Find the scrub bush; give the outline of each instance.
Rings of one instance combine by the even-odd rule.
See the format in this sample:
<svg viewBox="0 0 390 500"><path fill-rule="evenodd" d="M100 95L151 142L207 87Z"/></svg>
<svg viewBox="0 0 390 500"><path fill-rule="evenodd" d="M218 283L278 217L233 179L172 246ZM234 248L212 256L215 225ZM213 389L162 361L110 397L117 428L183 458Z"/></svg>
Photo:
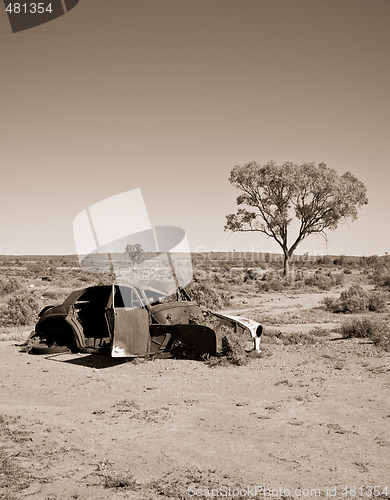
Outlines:
<svg viewBox="0 0 390 500"><path fill-rule="evenodd" d="M22 326L31 324L36 319L40 306L38 302L32 294L27 292L13 296L9 298L0 312L0 326Z"/></svg>
<svg viewBox="0 0 390 500"><path fill-rule="evenodd" d="M340 334L345 338L367 338L373 341L373 343L379 347L388 351L390 350L390 329L387 323L376 318L367 317L355 318L342 324L340 327Z"/></svg>
<svg viewBox="0 0 390 500"><path fill-rule="evenodd" d="M231 329L224 325L222 325L219 333L221 337L221 351L215 356L208 354L203 355L202 357L210 367L234 365L239 366L245 366L251 359L245 349L247 343L246 336L241 333L236 333ZM210 324L210 328L214 325Z"/></svg>
<svg viewBox="0 0 390 500"><path fill-rule="evenodd" d="M382 292L371 292L369 295L369 303L368 308L370 311L377 312L381 311L385 308L387 301L387 294L386 294Z"/></svg>
<svg viewBox="0 0 390 500"><path fill-rule="evenodd" d="M15 293L22 289L22 285L20 281L16 278L11 277L7 279L0 279L0 296L3 296Z"/></svg>
<svg viewBox="0 0 390 500"><path fill-rule="evenodd" d="M387 301L387 295L382 292L367 292L359 285L352 285L348 290L343 291L338 299L334 299L329 297L324 298L322 302L323 306L328 310L335 313L344 313L348 314L353 313L357 313L367 311L380 312L385 308Z"/></svg>
<svg viewBox="0 0 390 500"><path fill-rule="evenodd" d="M390 275L387 271L384 273L380 273L380 272L372 274L372 279L376 285L380 286L388 290L390 290Z"/></svg>
<svg viewBox="0 0 390 500"><path fill-rule="evenodd" d="M242 333L236 333L226 328L223 334L222 339L222 355L227 357L229 361L233 364L240 366L246 365L248 363L249 359L245 350L246 341Z"/></svg>
<svg viewBox="0 0 390 500"><path fill-rule="evenodd" d="M188 287L186 287L186 291L190 298L195 301L200 305L210 309L220 309L229 305L230 301L230 297L225 291L221 291L217 289L213 283L209 281L195 281L194 279Z"/></svg>
<svg viewBox="0 0 390 500"><path fill-rule="evenodd" d="M330 276L318 272L313 275L309 277L304 280L304 284L310 286L314 286L321 290L330 290L333 284Z"/></svg>

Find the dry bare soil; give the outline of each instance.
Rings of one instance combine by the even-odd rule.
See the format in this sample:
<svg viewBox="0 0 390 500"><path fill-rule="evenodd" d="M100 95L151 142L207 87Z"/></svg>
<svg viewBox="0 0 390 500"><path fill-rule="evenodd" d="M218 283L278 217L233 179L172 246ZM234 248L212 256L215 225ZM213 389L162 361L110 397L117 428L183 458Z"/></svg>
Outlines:
<svg viewBox="0 0 390 500"><path fill-rule="evenodd" d="M281 340L285 332L303 332L316 325L331 329L340 317L316 308L324 294L252 293L247 300L234 299L232 309L259 319L262 315L279 334L272 339L264 336L263 353L245 366L210 366L203 361L172 359L148 361L117 360L90 354L69 354L38 356L27 354L16 341L4 340L0 343L0 499L71 499L246 498L298 498L390 498L390 375L389 352L380 350L366 339L342 339L334 332L317 343L285 345ZM277 317L285 317L282 325L277 324Z"/></svg>

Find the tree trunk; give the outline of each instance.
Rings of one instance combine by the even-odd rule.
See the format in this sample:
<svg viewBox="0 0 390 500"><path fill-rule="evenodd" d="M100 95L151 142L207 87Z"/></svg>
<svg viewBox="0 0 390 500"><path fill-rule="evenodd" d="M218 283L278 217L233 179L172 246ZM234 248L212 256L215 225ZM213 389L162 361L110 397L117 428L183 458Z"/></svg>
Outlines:
<svg viewBox="0 0 390 500"><path fill-rule="evenodd" d="M288 254L284 254L284 270L283 274L286 279L289 275L289 262L290 258Z"/></svg>

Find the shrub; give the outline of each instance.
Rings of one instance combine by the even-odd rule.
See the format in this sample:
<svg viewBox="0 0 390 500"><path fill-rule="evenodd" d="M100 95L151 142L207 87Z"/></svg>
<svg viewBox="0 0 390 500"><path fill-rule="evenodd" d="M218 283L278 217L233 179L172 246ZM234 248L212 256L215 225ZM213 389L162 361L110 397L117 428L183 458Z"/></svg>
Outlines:
<svg viewBox="0 0 390 500"><path fill-rule="evenodd" d="M57 300L63 296L64 295L63 291L56 291L48 290L43 293L44 298L47 299L52 299Z"/></svg>
<svg viewBox="0 0 390 500"><path fill-rule="evenodd" d="M27 264L26 274L31 277L37 277L41 275L45 275L47 271L47 264L46 262L42 260L42 261L33 262Z"/></svg>
<svg viewBox="0 0 390 500"><path fill-rule="evenodd" d="M229 284L241 284L243 281L243 273L241 269L234 269L230 270L229 274L225 274L224 276Z"/></svg>
<svg viewBox="0 0 390 500"><path fill-rule="evenodd" d="M331 276L332 281L334 285L338 286L339 285L343 285L345 280L345 278L343 274L339 273L338 274L332 275Z"/></svg>
<svg viewBox="0 0 390 500"><path fill-rule="evenodd" d="M231 363L239 366L246 365L249 360L246 353L245 348L246 341L243 335L239 333L234 332L226 328L226 329L222 337L222 355L226 356L229 359Z"/></svg>
<svg viewBox="0 0 390 500"><path fill-rule="evenodd" d="M386 273L375 273L372 275L372 279L376 285L380 286L387 289L388 290L390 290L390 274Z"/></svg>
<svg viewBox="0 0 390 500"><path fill-rule="evenodd" d="M257 281L257 287L260 292L265 291L265 292L274 291L280 291L285 288L287 284L287 279L283 278L275 271L271 270L264 273L261 279Z"/></svg>
<svg viewBox="0 0 390 500"><path fill-rule="evenodd" d="M318 331L313 329L312 331L308 332L294 332L284 335L281 337L283 344L287 345L294 344L310 345L313 344L324 343L325 341L323 337L329 334L328 330L325 334L321 329L321 333Z"/></svg>
<svg viewBox="0 0 390 500"><path fill-rule="evenodd" d="M345 338L368 338L372 336L374 332L377 332L381 327L382 323L376 318L364 317L360 318L358 317L350 320L344 323L340 327L340 334Z"/></svg>
<svg viewBox="0 0 390 500"><path fill-rule="evenodd" d="M283 283L281 279L271 279L269 280L262 280L257 282L257 285L259 292L279 292L284 289Z"/></svg>
<svg viewBox="0 0 390 500"><path fill-rule="evenodd" d="M337 304L337 300L334 299L330 297L324 297L321 302L321 303L325 309L330 311L333 312L341 312Z"/></svg>
<svg viewBox="0 0 390 500"><path fill-rule="evenodd" d="M387 301L387 294L386 294L382 292L371 292L369 295L369 302L368 309L371 311L377 312L381 311L385 308Z"/></svg>
<svg viewBox="0 0 390 500"><path fill-rule="evenodd" d="M390 350L390 330L387 323L376 318L368 317L364 317L362 318L355 318L342 324L340 327L340 334L346 338L367 338L372 340L374 344L386 350Z"/></svg>
<svg viewBox="0 0 390 500"><path fill-rule="evenodd" d="M39 311L39 304L33 295L26 292L22 294L11 296L6 303L5 308L0 313L0 325L5 326L15 326L22 325L20 326L31 324L36 317Z"/></svg>
<svg viewBox="0 0 390 500"><path fill-rule="evenodd" d="M18 279L11 277L7 279L1 279L0 282L0 296L2 296L14 293L22 289L22 285Z"/></svg>
<svg viewBox="0 0 390 500"><path fill-rule="evenodd" d="M318 326L314 326L309 332L308 331L309 335L316 337L328 337L330 334L332 330Z"/></svg>
<svg viewBox="0 0 390 500"><path fill-rule="evenodd" d="M305 270L299 269L295 272L291 272L289 278L282 277L277 273L273 271L269 271L263 275L262 279L257 281L257 287L260 292L279 291L286 289L300 289L306 287L314 287L320 290L330 290L334 286L342 284L345 278L341 272L334 275L330 272L325 274L318 270L305 278Z"/></svg>
<svg viewBox="0 0 390 500"><path fill-rule="evenodd" d="M262 340L261 341L262 345L267 344L278 344L282 342L281 337L282 339L283 333L279 329L267 327L264 332L262 336Z"/></svg>
<svg viewBox="0 0 390 500"><path fill-rule="evenodd" d="M369 310L376 312L382 311L386 305L387 297L385 294L378 292L367 292L359 285L352 285L349 289L343 291L338 299L334 299L327 297L323 299L322 303L325 308L335 313L357 313Z"/></svg>
<svg viewBox="0 0 390 500"><path fill-rule="evenodd" d="M305 285L314 286L320 289L321 290L330 290L332 285L332 281L330 276L325 275L319 272L316 272L315 274L309 277L304 280Z"/></svg>
<svg viewBox="0 0 390 500"><path fill-rule="evenodd" d="M338 258L334 259L333 264L339 266L343 266L343 265L345 261L345 255L340 255Z"/></svg>
<svg viewBox="0 0 390 500"><path fill-rule="evenodd" d="M247 268L244 273L244 277L243 281L245 282L249 280L257 280L257 276L256 272L252 269L249 269Z"/></svg>
<svg viewBox="0 0 390 500"><path fill-rule="evenodd" d="M194 281L185 289L191 299L197 302L201 305L207 308L212 309L219 309L228 305L229 305L230 301L229 295L226 292L216 289L211 282L207 281Z"/></svg>
<svg viewBox="0 0 390 500"><path fill-rule="evenodd" d="M280 279L271 279L267 280L262 280L257 282L257 286L259 291L261 292L263 291L267 292L274 291L280 291L284 289L284 284L282 280Z"/></svg>
<svg viewBox="0 0 390 500"><path fill-rule="evenodd" d="M221 328L222 344L222 351L216 356L211 356L207 354L202 357L207 362L210 367L221 366L226 366L230 364L241 366L245 365L250 361L251 357L247 354L245 349L246 343L245 336L235 332L223 325Z"/></svg>
<svg viewBox="0 0 390 500"><path fill-rule="evenodd" d="M214 274L213 275L213 279L215 284L222 285L226 286L227 282L226 278L222 276L217 272Z"/></svg>
<svg viewBox="0 0 390 500"><path fill-rule="evenodd" d="M360 285L352 285L350 288L342 292L338 301L340 305L341 312L348 313L360 312L368 309L369 301L368 295Z"/></svg>
<svg viewBox="0 0 390 500"><path fill-rule="evenodd" d="M380 285L390 290L390 274L385 274L387 275L383 276Z"/></svg>
<svg viewBox="0 0 390 500"><path fill-rule="evenodd" d="M110 488L117 489L127 489L134 490L138 489L138 485L132 474L128 474L112 471L114 472L106 472L103 477L103 484L105 488L110 489Z"/></svg>

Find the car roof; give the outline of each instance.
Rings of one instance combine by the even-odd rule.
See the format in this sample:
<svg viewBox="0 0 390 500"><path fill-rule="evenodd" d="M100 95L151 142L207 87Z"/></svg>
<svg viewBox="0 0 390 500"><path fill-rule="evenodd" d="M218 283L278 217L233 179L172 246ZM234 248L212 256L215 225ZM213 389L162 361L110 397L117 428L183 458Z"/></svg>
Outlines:
<svg viewBox="0 0 390 500"><path fill-rule="evenodd" d="M156 293L163 294L161 295L167 296L166 292L162 291L145 284L139 283L134 282L134 283L124 285L118 284L104 285L96 285L73 291L65 300L63 303L71 303L76 302L78 298L89 291L100 289L111 289L113 285L116 287L133 288L144 291L146 290L150 290Z"/></svg>

